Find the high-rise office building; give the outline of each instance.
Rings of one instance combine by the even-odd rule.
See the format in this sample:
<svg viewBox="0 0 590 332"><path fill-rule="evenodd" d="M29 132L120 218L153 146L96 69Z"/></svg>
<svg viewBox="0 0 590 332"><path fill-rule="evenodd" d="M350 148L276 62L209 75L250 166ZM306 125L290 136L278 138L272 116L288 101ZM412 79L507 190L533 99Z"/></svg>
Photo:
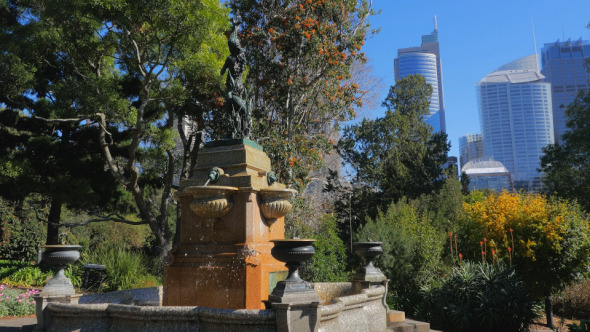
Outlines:
<svg viewBox="0 0 590 332"><path fill-rule="evenodd" d="M551 84L544 81L544 76L539 72L537 56L533 55L513 61L501 67L484 77L477 85L477 94L485 158L501 162L513 176L515 189L527 189L535 191L540 189L540 175L537 170L543 146L554 143L551 90Z"/></svg>
<svg viewBox="0 0 590 332"><path fill-rule="evenodd" d="M446 125L442 78L442 68L440 56L436 18L434 18L435 26L431 34L422 36L422 46L398 49L397 53L397 57L394 61L395 80L398 80L409 75L415 74L419 74L425 77L427 83L432 84L433 92L430 101L430 106L429 113L424 120L432 126L435 132L441 131L446 133Z"/></svg>
<svg viewBox="0 0 590 332"><path fill-rule="evenodd" d="M553 116L555 141L558 145L562 143L561 137L567 130L566 124L567 118L565 114L566 107L574 100L579 90L586 90L590 89L590 75L585 66L585 61L590 58L590 41L580 39L576 41L569 40L564 42L557 41L553 43L544 44L541 54L541 58L542 68L541 72L545 77L545 81L550 82L552 87L553 111Z"/></svg>
<svg viewBox="0 0 590 332"><path fill-rule="evenodd" d="M471 161L483 159L484 158L483 149L483 138L482 134L467 134L459 137L459 144L460 158L459 158L461 169L462 170L465 165Z"/></svg>

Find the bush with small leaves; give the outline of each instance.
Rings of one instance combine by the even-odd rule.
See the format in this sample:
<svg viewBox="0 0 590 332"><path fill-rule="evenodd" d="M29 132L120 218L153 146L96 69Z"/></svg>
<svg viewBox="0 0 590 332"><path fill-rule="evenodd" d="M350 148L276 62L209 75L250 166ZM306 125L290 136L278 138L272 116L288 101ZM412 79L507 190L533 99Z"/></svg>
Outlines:
<svg viewBox="0 0 590 332"><path fill-rule="evenodd" d="M507 267L503 264L495 265L484 263L476 263L464 262L438 287L433 288L425 292L422 318L429 320L433 329L439 329L449 332L467 332L471 331L488 332L502 331L507 332L525 331L532 322L536 315L533 309L533 303L522 281L518 279L513 267Z"/></svg>

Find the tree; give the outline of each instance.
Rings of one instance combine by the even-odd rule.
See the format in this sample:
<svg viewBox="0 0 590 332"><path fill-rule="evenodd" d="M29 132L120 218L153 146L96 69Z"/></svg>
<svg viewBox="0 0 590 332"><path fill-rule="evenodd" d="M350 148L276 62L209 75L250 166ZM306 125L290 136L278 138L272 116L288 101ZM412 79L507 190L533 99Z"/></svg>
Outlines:
<svg viewBox="0 0 590 332"><path fill-rule="evenodd" d="M542 173L543 191L549 195L554 195L565 198L577 200L586 211L590 213L590 197L586 194L590 188L590 91L580 91L576 99L566 109L568 131L563 136L563 145L549 145L543 149L544 154L541 158L540 169Z"/></svg>
<svg viewBox="0 0 590 332"><path fill-rule="evenodd" d="M0 8L0 42L2 51L0 57L1 72L0 77L0 139L2 146L0 153L0 192L3 197L15 202L15 213L23 219L27 212L22 211L25 198L34 193L40 194L43 198L36 207L48 205L47 230L46 244L57 244L62 208L65 204L74 209L94 209L98 207L113 207L122 195L113 177L104 170L98 139L98 127L85 124L83 118L76 114L76 91L69 89L69 82L74 74L72 67L64 65L64 58L56 46L59 42L57 35L48 32L44 23L31 18L24 8L12 2L5 2Z"/></svg>
<svg viewBox="0 0 590 332"><path fill-rule="evenodd" d="M444 182L443 169L450 146L446 141L447 135L441 132L433 133L433 129L423 121L424 116L428 114L429 98L432 92L432 88L421 75L412 75L397 81L395 86L391 87L388 95L382 106L388 107L384 117L373 120L364 119L361 123L347 127L338 145L339 150L345 162L349 163L354 171L354 182L367 188L372 192L377 205L383 207L392 202L396 202L402 197L413 199L423 194L434 192L440 188Z"/></svg>
<svg viewBox="0 0 590 332"><path fill-rule="evenodd" d="M303 188L311 171L322 165L322 156L331 150L330 134L338 128L338 123L352 118L356 107L361 107L363 93L357 83L345 81L351 77L351 67L355 61L364 62L366 57L360 52L368 30L367 17L371 14L369 2L364 0L351 0L237 1L230 2L233 11L242 15L244 22L242 37L249 69L247 79L253 102L253 131L269 156L280 181Z"/></svg>
<svg viewBox="0 0 590 332"><path fill-rule="evenodd" d="M461 184L461 190L463 195L465 196L469 195L470 191L470 179L468 175L464 172L461 172L460 182Z"/></svg>
<svg viewBox="0 0 590 332"><path fill-rule="evenodd" d="M141 221L119 220L128 223L149 225L154 237L153 246L157 255L164 256L170 248L171 229L168 220L173 184L176 175L187 177L205 129L204 119L219 103L222 80L218 72L227 51L223 34L228 25L227 12L218 1L160 0L143 1L140 7L133 1L118 0L106 1L43 1L32 0L19 2L17 21L38 26L38 35L53 37L51 55L60 61L50 63L50 68L68 69L57 90L53 85L52 77L45 78L51 88L50 102L63 104L74 118L83 118L77 123L93 126L97 132L97 138L106 168L124 189L131 194ZM201 127L189 133L182 128L186 117ZM64 121L58 114L47 114L43 119L53 122ZM179 135L184 149L176 150L176 139ZM69 99L59 94L69 92Z"/></svg>

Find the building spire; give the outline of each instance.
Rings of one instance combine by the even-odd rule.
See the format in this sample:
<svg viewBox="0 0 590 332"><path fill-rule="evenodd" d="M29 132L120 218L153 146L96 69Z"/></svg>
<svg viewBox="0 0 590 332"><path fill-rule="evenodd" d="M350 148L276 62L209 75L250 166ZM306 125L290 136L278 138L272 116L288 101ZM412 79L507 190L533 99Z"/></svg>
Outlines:
<svg viewBox="0 0 590 332"><path fill-rule="evenodd" d="M434 18L434 31L437 31L437 18L435 13Z"/></svg>

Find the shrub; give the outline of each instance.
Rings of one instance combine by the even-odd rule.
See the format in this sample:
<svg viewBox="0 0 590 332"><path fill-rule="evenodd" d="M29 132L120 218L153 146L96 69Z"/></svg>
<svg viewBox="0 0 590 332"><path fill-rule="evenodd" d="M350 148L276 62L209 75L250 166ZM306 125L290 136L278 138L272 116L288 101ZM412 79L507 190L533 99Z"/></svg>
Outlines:
<svg viewBox="0 0 590 332"><path fill-rule="evenodd" d="M346 272L346 251L343 241L338 237L337 222L335 215L325 215L320 219L318 227L315 230L309 229L301 233L301 237L317 239L314 244L315 250L315 254L310 261L307 262L299 269L303 279L310 282L337 282L346 281L347 277Z"/></svg>
<svg viewBox="0 0 590 332"><path fill-rule="evenodd" d="M590 319L583 319L579 322L581 323L578 325L574 323L572 324L568 324L568 331L571 332L590 332Z"/></svg>
<svg viewBox="0 0 590 332"><path fill-rule="evenodd" d="M495 266L490 264L482 263L477 264L466 262L454 270L453 274L444 281L441 286L426 291L422 317L428 319L434 329L440 329L450 332L476 331L485 332L503 331L505 332L526 330L536 316L533 309L533 304L522 282L517 277L513 268L502 265Z"/></svg>
<svg viewBox="0 0 590 332"><path fill-rule="evenodd" d="M105 275L99 291L107 292L119 290L138 288L144 287L144 285L153 285L157 280L153 275L148 274L147 263L141 253L121 248L114 246L109 247L101 247L94 251L90 252L86 252L80 261L79 265L84 265L84 263L93 263L105 265ZM79 269L79 274L83 273L83 269Z"/></svg>
<svg viewBox="0 0 590 332"><path fill-rule="evenodd" d="M460 251L466 259L492 261L492 255L498 260L511 261L516 265L517 271L533 295L538 298L559 290L564 285L572 281L576 275L587 271L590 261L590 226L587 218L577 204L555 199L549 199L539 194L513 193L504 192L498 195L489 195L484 200L464 204L464 217L460 225Z"/></svg>
<svg viewBox="0 0 590 332"><path fill-rule="evenodd" d="M23 316L35 314L35 301L31 297L39 292L35 290L28 290L25 292L19 290L9 289L3 283L0 287L0 317L15 316Z"/></svg>
<svg viewBox="0 0 590 332"><path fill-rule="evenodd" d="M376 258L375 262L383 271L390 280L394 289L413 287L418 288L428 284L437 277L440 267L440 259L443 249L444 241L441 235L431 226L427 217L419 215L417 209L414 205L401 200L397 203L390 205L385 213L379 212L375 220L369 220L356 235L358 241L378 241L383 242L383 254Z"/></svg>
<svg viewBox="0 0 590 332"><path fill-rule="evenodd" d="M557 315L570 318L572 317L580 319L581 318L590 317L590 278L579 283L572 284L567 287L557 296L553 297L553 307Z"/></svg>
<svg viewBox="0 0 590 332"><path fill-rule="evenodd" d="M23 203L25 206L17 212L6 200L0 198L0 216L2 216L0 232L1 239L0 246L0 255L3 259L18 260L35 260L39 245L43 244L45 239L45 227L43 223L39 221L29 213L24 212L29 211L27 203Z"/></svg>
<svg viewBox="0 0 590 332"><path fill-rule="evenodd" d="M430 284L438 279L442 268L440 263L444 242L443 236L435 230L427 216L419 214L417 206L402 200L397 203L390 205L385 213L379 212L375 220L368 220L356 235L358 241L378 241L383 242L383 254L376 258L375 263L384 273L390 281L390 290L395 293L393 302L396 309L405 311L408 316L413 316L417 307L419 289Z"/></svg>
<svg viewBox="0 0 590 332"><path fill-rule="evenodd" d="M50 272L43 272L39 267L35 266L28 266L18 270L2 280L2 283L6 284L12 287L43 287L50 276L54 275Z"/></svg>

